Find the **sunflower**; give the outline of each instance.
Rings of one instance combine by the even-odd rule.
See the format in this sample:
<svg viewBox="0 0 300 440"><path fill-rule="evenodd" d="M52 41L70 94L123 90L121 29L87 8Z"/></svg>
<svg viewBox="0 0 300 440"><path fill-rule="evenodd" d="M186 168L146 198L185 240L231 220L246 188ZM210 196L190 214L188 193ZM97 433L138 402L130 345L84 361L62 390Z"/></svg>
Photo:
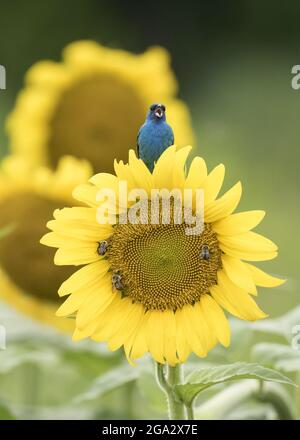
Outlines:
<svg viewBox="0 0 300 440"><path fill-rule="evenodd" d="M25 88L20 92L14 109L7 120L7 130L10 137L12 150L30 160L35 165L45 165L55 168L60 157L65 154L90 160L96 169L112 172L113 158L127 159L128 145L133 148L136 144L136 133L144 121L146 111L152 102L162 102L167 105L168 120L174 130L177 145L182 146L193 141L193 134L188 109L183 102L175 98L177 90L177 83L170 66L169 54L163 48L155 47L151 48L141 55L135 55L124 51L106 48L92 41L79 41L71 44L64 49L62 62L41 61L32 66L26 77Z"/></svg>
<svg viewBox="0 0 300 440"><path fill-rule="evenodd" d="M277 246L265 237L251 231L264 217L264 211L250 211L232 214L240 200L242 189L240 181L218 199L224 176L224 165L218 165L208 175L205 161L199 157L194 158L187 174L184 167L191 147L185 147L179 150L173 145L165 151L156 164L152 174L132 150L129 154L129 163L115 162L115 175L100 173L91 178L89 183L78 186L74 191L74 197L88 206L67 208L55 211L53 220L48 223L49 232L40 240L43 244L57 248L54 261L58 265L68 265L83 266L60 286L59 296L70 295L57 311L58 316L76 315L76 327L73 338L77 340L89 337L96 341L106 341L110 350L115 350L123 346L128 359L132 362L148 351L157 362L172 365L184 362L192 351L202 358L219 342L225 346L230 344L230 329L224 310L244 320L257 320L266 316L253 299L257 292L256 286L274 287L284 282L267 274L252 264L244 261L259 261L273 259L277 254ZM117 194L119 181L126 181L129 188L143 188L149 195L152 189L172 188L193 190L201 188L204 193L204 223L201 234L187 235L185 230L186 224L164 223L160 221L156 224L142 223L129 223L101 224L96 220L100 202L97 194L104 188L112 188Z"/></svg>
<svg viewBox="0 0 300 440"><path fill-rule="evenodd" d="M34 318L63 330L74 330L74 324L69 320L63 321L55 317L55 312L59 304L57 290L62 281L73 273L72 268L60 268L52 265L53 251L39 245L40 236L46 231L45 225L55 208L73 205L72 191L76 185L87 180L93 174L90 165L85 161L80 161L71 157L62 158L55 173L46 167L37 168L33 171L29 166L27 162L16 156L10 156L2 161L0 176L0 229L7 227L9 233L0 239L0 297L22 312Z"/></svg>

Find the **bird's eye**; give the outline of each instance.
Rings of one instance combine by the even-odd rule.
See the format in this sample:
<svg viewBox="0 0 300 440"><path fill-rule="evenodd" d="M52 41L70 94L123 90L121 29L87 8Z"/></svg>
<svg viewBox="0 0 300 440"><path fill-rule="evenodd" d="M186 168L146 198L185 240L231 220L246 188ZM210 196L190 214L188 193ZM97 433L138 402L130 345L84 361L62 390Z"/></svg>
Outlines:
<svg viewBox="0 0 300 440"><path fill-rule="evenodd" d="M153 111L156 109L157 105L158 104L153 104L150 106L150 110Z"/></svg>

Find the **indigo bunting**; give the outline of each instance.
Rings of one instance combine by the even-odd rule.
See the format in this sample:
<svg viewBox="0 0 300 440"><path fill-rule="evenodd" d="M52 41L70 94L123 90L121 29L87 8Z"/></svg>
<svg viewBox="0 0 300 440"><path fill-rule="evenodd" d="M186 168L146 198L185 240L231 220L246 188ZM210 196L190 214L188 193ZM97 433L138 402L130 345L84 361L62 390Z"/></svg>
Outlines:
<svg viewBox="0 0 300 440"><path fill-rule="evenodd" d="M166 107L162 104L152 104L150 107L146 117L145 123L140 128L137 139L137 151L138 157L142 159L150 171L153 172L154 165L165 149L174 144L174 134L171 126L166 123Z"/></svg>

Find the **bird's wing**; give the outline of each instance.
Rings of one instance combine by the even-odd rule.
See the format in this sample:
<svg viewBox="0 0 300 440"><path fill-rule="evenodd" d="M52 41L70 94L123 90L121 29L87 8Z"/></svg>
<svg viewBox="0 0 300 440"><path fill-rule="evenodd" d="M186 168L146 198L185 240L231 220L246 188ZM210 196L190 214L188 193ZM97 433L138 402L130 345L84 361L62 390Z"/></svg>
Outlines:
<svg viewBox="0 0 300 440"><path fill-rule="evenodd" d="M170 143L171 141L170 145L174 145L174 134L173 130L171 126L169 126L170 132Z"/></svg>
<svg viewBox="0 0 300 440"><path fill-rule="evenodd" d="M137 156L139 159L139 138L141 130L142 129L140 129L137 136L137 145L136 146Z"/></svg>
<svg viewBox="0 0 300 440"><path fill-rule="evenodd" d="M174 138L174 134L172 130L172 134L171 137L172 141L171 145L174 145L175 139Z"/></svg>

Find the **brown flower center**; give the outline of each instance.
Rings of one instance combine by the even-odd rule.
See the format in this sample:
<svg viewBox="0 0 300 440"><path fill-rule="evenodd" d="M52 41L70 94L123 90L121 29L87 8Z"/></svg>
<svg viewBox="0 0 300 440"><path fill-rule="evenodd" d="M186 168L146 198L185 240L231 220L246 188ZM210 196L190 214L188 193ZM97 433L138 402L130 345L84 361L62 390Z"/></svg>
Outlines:
<svg viewBox="0 0 300 440"><path fill-rule="evenodd" d="M63 208L62 203L57 201L51 201L36 194L28 193L20 193L3 201L0 206L0 229L10 225L12 226L11 232L0 239L0 265L14 283L29 295L58 304L60 302L57 291L62 282L74 272L73 268L58 267L53 264L54 249L41 245L39 241L43 235L47 232L46 223L53 215L53 211L57 208Z"/></svg>
<svg viewBox="0 0 300 440"><path fill-rule="evenodd" d="M199 300L201 296L209 292L209 288L217 282L217 272L221 267L221 254L216 235L209 224L205 224L203 231L200 235L186 235L186 225L169 224L147 225L137 225L128 224L115 226L113 235L110 239L107 256L113 273L121 275L121 283L124 288L124 294L129 296L134 301L142 303L146 309L157 309L161 310L170 309L175 310L187 304L193 304Z"/></svg>
<svg viewBox="0 0 300 440"><path fill-rule="evenodd" d="M128 147L134 148L136 144L136 135L144 119L145 109L134 89L124 81L111 75L99 74L82 81L64 93L55 112L51 125L48 149L50 161L54 167L63 154L69 154L90 160L94 168L103 171L112 172L114 158L126 160L128 153Z"/></svg>

